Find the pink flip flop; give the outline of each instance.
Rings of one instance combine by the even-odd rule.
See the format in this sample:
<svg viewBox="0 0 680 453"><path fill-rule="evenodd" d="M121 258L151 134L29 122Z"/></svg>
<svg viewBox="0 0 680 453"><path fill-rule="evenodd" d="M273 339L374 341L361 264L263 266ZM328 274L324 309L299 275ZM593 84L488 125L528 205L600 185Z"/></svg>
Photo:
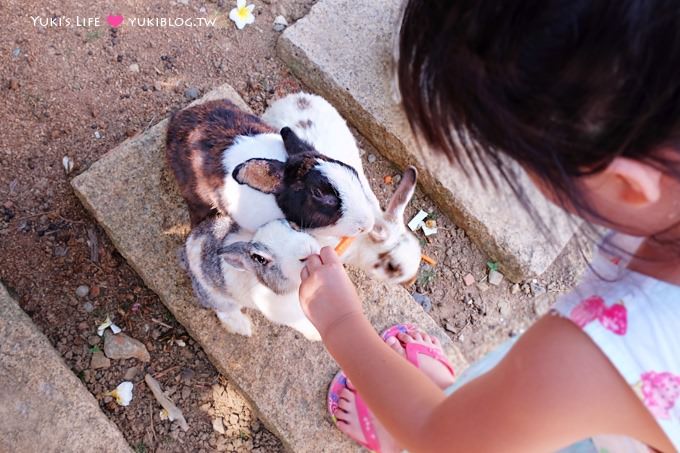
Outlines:
<svg viewBox="0 0 680 453"><path fill-rule="evenodd" d="M370 411L357 392L355 394L355 401L357 413L365 440L352 439L368 450L374 453L380 453L380 443L373 422L373 417ZM415 366L419 366L419 355L422 354L433 358L441 363L453 374L455 375L453 367L449 360L437 350L423 345L417 344L407 343L404 345L407 360ZM340 370L330 383L327 400L328 410L335 424L337 425L337 420L335 413L338 408L341 391L347 387L347 379L344 373ZM384 341L401 333L407 333L414 332L418 330L413 324L398 324L385 330L381 335Z"/></svg>
<svg viewBox="0 0 680 453"><path fill-rule="evenodd" d="M446 356L436 349L424 345L411 343L405 343L404 346L407 360L419 369L419 356L424 355L432 358L436 360L446 367L454 376L455 374L453 367L451 363ZM387 342L388 338L395 337L400 333L408 333L415 332L418 330L416 326L411 324L398 324L385 330L381 335L382 339Z"/></svg>
<svg viewBox="0 0 680 453"><path fill-rule="evenodd" d="M368 408L360 397L357 392L355 395L355 402L357 411L365 441L353 438L358 443L363 447L373 453L380 453L380 444L373 422L373 417ZM330 385L328 393L328 409L334 423L338 423L335 413L338 408L340 392L347 387L347 379L343 372L339 371L335 376Z"/></svg>

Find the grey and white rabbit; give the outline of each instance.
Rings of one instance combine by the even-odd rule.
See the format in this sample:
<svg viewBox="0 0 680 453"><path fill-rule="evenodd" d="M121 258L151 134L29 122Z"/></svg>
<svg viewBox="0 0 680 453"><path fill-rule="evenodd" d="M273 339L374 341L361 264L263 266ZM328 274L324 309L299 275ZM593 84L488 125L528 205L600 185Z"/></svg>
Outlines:
<svg viewBox="0 0 680 453"><path fill-rule="evenodd" d="M205 220L193 229L186 241L183 256L183 266L190 276L193 288L199 302L203 306L214 310L219 320L228 331L246 336L252 336L253 328L250 318L242 312L242 308L258 309L269 321L291 327L304 335L310 341L320 341L319 333L303 313L299 301L298 290L301 282L300 273L307 257L319 252L320 246L314 238L306 233L294 230L287 221L281 219L269 222L252 234L243 229L228 216L216 216Z"/></svg>
<svg viewBox="0 0 680 453"><path fill-rule="evenodd" d="M272 127L277 128L289 127L303 140L309 143L328 157L346 164L355 169L363 186L367 188L367 196L371 202L376 220L373 229L358 236L342 257L344 262L358 267L374 278L402 284L408 283L414 279L420 266L421 254L420 244L415 236L406 226L404 220L404 212L415 191L417 176L416 168L410 166L404 171L399 185L390 199L386 210L381 209L380 204L365 175L357 143L346 122L333 106L320 96L302 92L289 95L274 102L263 114L262 119ZM332 245L338 238L325 238L312 232L323 245Z"/></svg>
<svg viewBox="0 0 680 453"><path fill-rule="evenodd" d="M296 223L300 228L313 230L321 235L338 236L353 236L372 229L374 222L374 210L355 168L318 151L310 144L301 139L289 128L272 129L256 116L246 113L227 100L208 102L179 111L170 118L166 139L166 158L189 209L192 226L217 213L229 216L244 229L253 232L269 221L280 218Z"/></svg>

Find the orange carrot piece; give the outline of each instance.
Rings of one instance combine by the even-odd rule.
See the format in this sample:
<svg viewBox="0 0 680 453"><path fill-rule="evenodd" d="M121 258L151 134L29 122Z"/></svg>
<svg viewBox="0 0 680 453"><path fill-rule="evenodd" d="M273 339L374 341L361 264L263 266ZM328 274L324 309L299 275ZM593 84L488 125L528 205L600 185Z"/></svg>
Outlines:
<svg viewBox="0 0 680 453"><path fill-rule="evenodd" d="M340 242L336 245L335 250L338 255L341 256L347 249L354 240L356 238L346 236L341 238Z"/></svg>
<svg viewBox="0 0 680 453"><path fill-rule="evenodd" d="M421 257L422 261L423 261L433 267L434 267L437 265L437 261L436 261L430 257L424 254L422 254Z"/></svg>

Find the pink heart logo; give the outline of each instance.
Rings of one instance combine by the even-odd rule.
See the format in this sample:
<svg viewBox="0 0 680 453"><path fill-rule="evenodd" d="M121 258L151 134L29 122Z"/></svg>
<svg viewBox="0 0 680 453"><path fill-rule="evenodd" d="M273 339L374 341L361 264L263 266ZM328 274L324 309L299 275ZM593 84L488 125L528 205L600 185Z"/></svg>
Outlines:
<svg viewBox="0 0 680 453"><path fill-rule="evenodd" d="M124 19L125 18L121 15L111 15L107 16L107 21L111 26L115 28L119 26L123 23Z"/></svg>

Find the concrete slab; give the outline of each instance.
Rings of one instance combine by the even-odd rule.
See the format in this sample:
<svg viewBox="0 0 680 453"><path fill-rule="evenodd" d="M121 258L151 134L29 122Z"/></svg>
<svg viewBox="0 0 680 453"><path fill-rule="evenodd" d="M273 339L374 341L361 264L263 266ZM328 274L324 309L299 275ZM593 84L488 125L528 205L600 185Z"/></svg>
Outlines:
<svg viewBox="0 0 680 453"><path fill-rule="evenodd" d="M507 276L516 281L545 271L572 236L573 228L566 215L546 202L522 173L521 184L552 232L552 239L545 238L508 189L495 193L466 178L462 170L454 168L445 159L417 146L403 113L393 99L391 90L392 70L392 45L402 2L391 0L320 0L305 17L286 30L278 42L278 53L296 75L315 92L327 98L381 153L401 167L412 164L420 170L420 183L427 194L437 203L441 210L459 224L492 259L500 261Z"/></svg>
<svg viewBox="0 0 680 453"><path fill-rule="evenodd" d="M237 387L251 403L269 429L278 436L289 450L299 452L346 452L359 450L334 428L325 408L327 386L338 368L320 344L308 342L292 330L271 325L259 316L254 316L256 334L250 339L228 333L222 329L213 313L196 307L189 280L177 264L176 254L189 230L189 218L172 176L165 164L162 152L167 120L158 124L142 135L128 140L105 155L87 171L73 179L72 184L79 198L106 231L118 250L202 347L218 370ZM446 340L446 349L459 371L466 366L464 359L433 320L422 311L403 288L370 282L356 271L352 276L365 303L365 309L378 330L403 321L415 322L432 334ZM243 106L243 102L229 86L223 86L205 96L200 102L221 97L228 98Z"/></svg>
<svg viewBox="0 0 680 453"><path fill-rule="evenodd" d="M95 399L66 365L45 337L7 292L4 286L0 285L0 418L0 452L44 453L55 452L109 452L113 453L132 452L120 431L101 411Z"/></svg>

